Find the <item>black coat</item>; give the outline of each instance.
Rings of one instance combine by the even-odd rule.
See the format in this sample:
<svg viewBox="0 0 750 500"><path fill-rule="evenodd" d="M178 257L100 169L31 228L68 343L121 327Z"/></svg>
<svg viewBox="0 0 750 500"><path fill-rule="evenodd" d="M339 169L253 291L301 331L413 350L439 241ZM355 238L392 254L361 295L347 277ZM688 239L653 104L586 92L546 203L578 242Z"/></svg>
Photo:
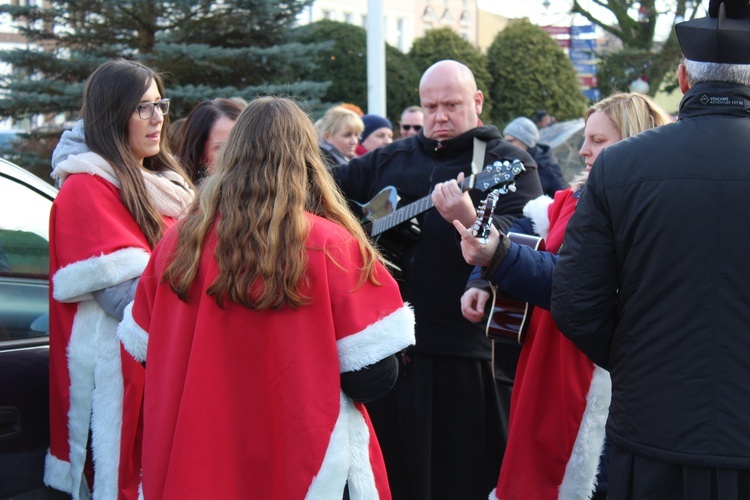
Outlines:
<svg viewBox="0 0 750 500"><path fill-rule="evenodd" d="M544 194L553 197L556 191L568 188L568 184L564 179L561 166L553 159L551 152L551 146L539 143L528 151L538 166L538 173Z"/></svg>
<svg viewBox="0 0 750 500"><path fill-rule="evenodd" d="M369 201L384 187L395 186L400 196L402 206L429 195L437 183L456 178L459 173L471 174L473 139L477 137L487 142L485 166L497 160L512 160L518 158L527 166L527 171L517 179L517 192L502 196L496 211L496 224L504 231L520 216L526 203L542 194L534 161L527 153L502 140L500 134L494 126L482 126L442 143L438 149L438 141L425 138L423 134L396 141L334 169L334 175L346 196L361 203ZM491 357L491 344L484 334L483 328L464 319L460 310L460 299L472 268L463 260L457 230L433 208L418 216L421 232L417 241L409 245L402 261L404 274L401 286L404 297L414 308L416 320L416 341L415 350L431 354L486 359ZM476 204L483 195L477 191L471 191Z"/></svg>
<svg viewBox="0 0 750 500"><path fill-rule="evenodd" d="M750 258L750 232L746 228L750 213L750 88L718 83L698 83L683 98L678 122L648 131L607 148L595 162L576 212L567 228L563 249L553 275L552 314L561 331L595 362L611 371L613 390L607 431L610 439L626 451L666 462L702 467L750 468Z"/></svg>

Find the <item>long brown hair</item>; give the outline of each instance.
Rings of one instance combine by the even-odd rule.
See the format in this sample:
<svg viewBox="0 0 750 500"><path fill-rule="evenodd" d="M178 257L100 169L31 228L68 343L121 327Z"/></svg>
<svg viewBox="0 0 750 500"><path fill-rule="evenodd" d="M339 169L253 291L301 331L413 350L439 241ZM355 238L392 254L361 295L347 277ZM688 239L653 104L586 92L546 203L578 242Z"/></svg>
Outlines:
<svg viewBox="0 0 750 500"><path fill-rule="evenodd" d="M309 303L304 291L307 262L306 241L311 228L305 212L313 213L341 225L357 240L364 264L361 270L360 285L369 280L377 285L375 266L379 256L348 207L322 160L311 120L293 101L285 98L265 97L252 101L239 117L217 159L214 172L203 183L199 199L191 206L188 216L180 223L177 248L163 278L181 299L186 301L189 288L197 274L204 242L215 223L217 241L215 254L220 273L207 290L221 308L226 298L251 309L278 309L285 305L294 307Z"/></svg>
<svg viewBox="0 0 750 500"><path fill-rule="evenodd" d="M84 126L85 142L89 149L102 157L111 165L120 184L120 194L122 201L133 217L152 248L156 245L164 230L162 218L148 195L140 169L145 168L151 171L174 171L186 178L186 183L190 182L169 151L166 132L168 116L166 116L160 139L160 149L157 155L144 159L142 168L129 147L128 123L147 88L155 81L161 96L165 96L163 82L158 73L136 61L119 59L105 62L96 69L89 78L84 92L82 111Z"/></svg>

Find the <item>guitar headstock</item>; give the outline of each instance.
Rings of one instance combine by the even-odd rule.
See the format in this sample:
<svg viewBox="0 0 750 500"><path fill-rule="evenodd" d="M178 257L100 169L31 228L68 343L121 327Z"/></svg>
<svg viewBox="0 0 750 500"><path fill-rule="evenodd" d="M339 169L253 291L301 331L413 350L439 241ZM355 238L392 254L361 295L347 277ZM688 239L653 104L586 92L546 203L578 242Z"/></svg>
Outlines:
<svg viewBox="0 0 750 500"><path fill-rule="evenodd" d="M515 183L515 179L527 170L519 158L512 161L496 161L490 165L487 165L481 172L471 176L463 181L461 185L463 190L474 189L478 189L484 192L494 189L498 189L501 195L510 192L515 192L516 188Z"/></svg>
<svg viewBox="0 0 750 500"><path fill-rule="evenodd" d="M469 229L471 233L474 237L480 238L482 244L486 244L490 234L490 230L492 223L492 219L500 194L499 190L495 189L482 201L477 209L477 216L475 221Z"/></svg>

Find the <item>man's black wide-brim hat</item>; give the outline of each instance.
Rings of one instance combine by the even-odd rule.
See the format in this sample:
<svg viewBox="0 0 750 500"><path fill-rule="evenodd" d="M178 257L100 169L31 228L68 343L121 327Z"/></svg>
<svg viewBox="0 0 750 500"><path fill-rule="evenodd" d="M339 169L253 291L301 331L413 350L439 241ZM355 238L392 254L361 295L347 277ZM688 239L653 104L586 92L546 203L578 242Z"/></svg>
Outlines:
<svg viewBox="0 0 750 500"><path fill-rule="evenodd" d="M708 62L728 64L750 64L750 0L711 0L709 4L708 17L692 20L675 25L676 33L683 53L686 58L693 61Z"/></svg>

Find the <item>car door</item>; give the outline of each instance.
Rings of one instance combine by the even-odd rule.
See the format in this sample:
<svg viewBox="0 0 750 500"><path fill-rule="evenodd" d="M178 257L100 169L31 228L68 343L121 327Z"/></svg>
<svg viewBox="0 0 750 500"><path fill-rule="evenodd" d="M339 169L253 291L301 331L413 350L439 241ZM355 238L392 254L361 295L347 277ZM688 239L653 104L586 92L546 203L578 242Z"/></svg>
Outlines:
<svg viewBox="0 0 750 500"><path fill-rule="evenodd" d="M49 366L48 343L48 276L49 268L48 225L49 213L56 189L16 166L0 159L0 498L66 498L61 493L44 487L42 480L45 454L49 445L49 407L48 388Z"/></svg>

